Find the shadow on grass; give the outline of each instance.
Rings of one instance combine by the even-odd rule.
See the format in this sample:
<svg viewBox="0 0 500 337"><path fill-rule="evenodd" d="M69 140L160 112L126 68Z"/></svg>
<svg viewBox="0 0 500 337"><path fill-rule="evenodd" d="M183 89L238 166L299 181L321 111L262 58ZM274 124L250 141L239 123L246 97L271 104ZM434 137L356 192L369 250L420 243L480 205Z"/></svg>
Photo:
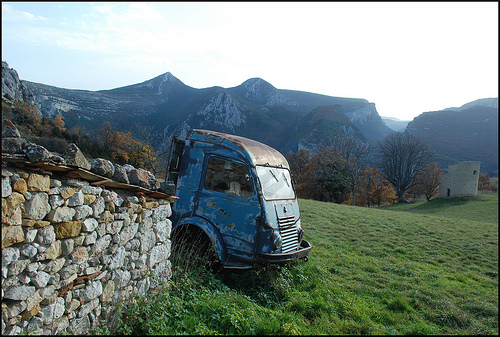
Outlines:
<svg viewBox="0 0 500 337"><path fill-rule="evenodd" d="M265 266L260 266L255 269L238 271L226 270L219 273L218 276L227 287L247 296L260 305L269 308L273 308L287 297L283 292L284 289L283 284L288 282L289 273L285 272L288 266L270 265Z"/></svg>
<svg viewBox="0 0 500 337"><path fill-rule="evenodd" d="M429 201L421 202L413 204L397 204L389 206L388 205L386 209L393 211L411 212L422 213L431 210L441 209L459 206L462 206L474 201L481 201L481 197L465 197L463 198L439 198L433 199Z"/></svg>

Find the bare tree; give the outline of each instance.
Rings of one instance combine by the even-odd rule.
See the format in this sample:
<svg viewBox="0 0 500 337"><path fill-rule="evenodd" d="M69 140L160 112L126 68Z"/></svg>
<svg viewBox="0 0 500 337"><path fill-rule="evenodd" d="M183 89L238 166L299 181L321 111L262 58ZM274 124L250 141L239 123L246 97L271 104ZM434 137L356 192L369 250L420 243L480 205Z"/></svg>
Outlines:
<svg viewBox="0 0 500 337"><path fill-rule="evenodd" d="M431 161L433 154L427 146L417 137L407 132L397 132L389 135L379 142L379 167L386 176L387 180L395 187L398 198L398 202L405 202L404 197L405 192L416 184L416 175Z"/></svg>
<svg viewBox="0 0 500 337"><path fill-rule="evenodd" d="M369 147L368 143L363 142L346 133L343 137L335 138L330 147L334 148L336 153L343 159L340 162L341 172L344 174L339 174L339 177L349 186L352 197L352 206L355 206L355 201L356 189L362 174L368 163Z"/></svg>

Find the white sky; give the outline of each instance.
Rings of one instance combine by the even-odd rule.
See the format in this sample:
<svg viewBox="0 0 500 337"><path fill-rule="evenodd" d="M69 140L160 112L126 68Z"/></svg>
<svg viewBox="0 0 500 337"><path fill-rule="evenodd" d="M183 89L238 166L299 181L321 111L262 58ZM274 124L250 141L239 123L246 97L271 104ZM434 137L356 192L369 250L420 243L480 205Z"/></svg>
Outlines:
<svg viewBox="0 0 500 337"><path fill-rule="evenodd" d="M195 88L218 86L227 88L236 86L253 77L260 77L279 89L300 90L333 96L363 98L375 104L380 115L410 120L423 112L459 106L479 98L498 97L498 2L229 2L175 3L157 2L95 3L67 2L2 2L2 60L18 71L21 79L65 88L93 90L110 89L143 82L169 71L185 84Z"/></svg>

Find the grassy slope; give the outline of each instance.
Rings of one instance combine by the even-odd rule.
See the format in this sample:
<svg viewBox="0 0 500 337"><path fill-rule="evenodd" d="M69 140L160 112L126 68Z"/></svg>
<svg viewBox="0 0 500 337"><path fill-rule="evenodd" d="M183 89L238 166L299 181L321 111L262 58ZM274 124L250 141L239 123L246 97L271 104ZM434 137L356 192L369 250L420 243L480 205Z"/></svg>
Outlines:
<svg viewBox="0 0 500 337"><path fill-rule="evenodd" d="M413 205L396 205L379 209L370 209L305 200L300 200L302 224L306 231L306 237L314 246L308 262L300 261L285 268L270 267L256 271L227 275L223 278L211 275L184 279L184 275L173 282L162 295L136 306L128 306L130 314L123 316L121 333L174 334L186 333L191 334L498 334L498 194L492 194L470 200L443 200Z"/></svg>
<svg viewBox="0 0 500 337"><path fill-rule="evenodd" d="M471 200L444 200L414 205L397 205L380 209L367 209L302 200L300 206L307 237L314 243L314 252L309 261L318 270L318 277L338 294L329 296L332 302L342 306L343 298L349 301L349 316L338 315L342 310L336 309L338 317L332 317L342 325L353 326L353 331L335 328L329 330L318 326L317 333L463 333L498 333L498 194Z"/></svg>

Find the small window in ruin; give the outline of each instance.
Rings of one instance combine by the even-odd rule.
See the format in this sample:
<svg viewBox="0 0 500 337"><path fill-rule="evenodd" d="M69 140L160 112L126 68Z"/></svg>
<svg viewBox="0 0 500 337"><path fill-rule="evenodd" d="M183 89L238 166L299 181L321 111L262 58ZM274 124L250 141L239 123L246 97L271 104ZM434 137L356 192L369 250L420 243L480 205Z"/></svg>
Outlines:
<svg viewBox="0 0 500 337"><path fill-rule="evenodd" d="M473 175L476 175L477 174L477 170L474 170L473 173Z"/></svg>

